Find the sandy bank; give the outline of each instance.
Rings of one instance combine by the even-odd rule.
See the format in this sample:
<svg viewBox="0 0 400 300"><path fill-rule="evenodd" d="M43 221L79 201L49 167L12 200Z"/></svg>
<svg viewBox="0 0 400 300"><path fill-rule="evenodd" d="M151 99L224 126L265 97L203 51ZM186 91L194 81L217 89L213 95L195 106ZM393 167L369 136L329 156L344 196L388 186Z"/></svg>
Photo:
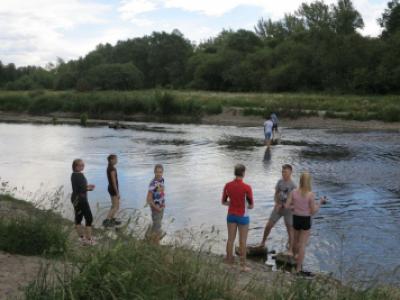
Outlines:
<svg viewBox="0 0 400 300"><path fill-rule="evenodd" d="M258 116L245 116L241 114L239 110L231 109L227 109L222 114L216 115L210 115L204 116L200 119L187 118L183 117L157 118L152 118L146 115L140 114L127 116L123 119L110 115L103 118L95 119L92 118L87 121L88 126L108 126L109 123L117 121L128 124L131 122L160 122L183 123L198 123L211 125L232 126L241 126L245 127L262 126L264 119ZM336 119L332 119L320 117L302 117L297 119L281 119L280 126L291 128L309 128L361 130L400 130L400 122L389 123L378 121L360 121ZM24 114L17 114L0 112L0 122L13 123L53 124L55 119L57 124L62 124L79 125L80 121L78 116L72 114L60 113L43 116Z"/></svg>

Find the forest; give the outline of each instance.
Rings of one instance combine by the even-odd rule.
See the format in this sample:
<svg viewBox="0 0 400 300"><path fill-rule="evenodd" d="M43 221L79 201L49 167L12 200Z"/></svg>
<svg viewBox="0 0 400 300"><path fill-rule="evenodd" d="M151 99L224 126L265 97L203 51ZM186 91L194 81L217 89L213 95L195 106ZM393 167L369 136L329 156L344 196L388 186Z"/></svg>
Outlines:
<svg viewBox="0 0 400 300"><path fill-rule="evenodd" d="M89 91L114 90L133 90L158 88L238 92L316 92L358 94L397 94L400 90L400 5L399 0L390 1L378 21L383 30L379 37L362 36L359 31L364 25L363 19L350 0L339 0L335 5L328 5L320 1L301 4L298 9L279 20L259 19L256 23L253 31L241 29L237 30L222 30L218 35L198 44L193 43L177 29L170 32L154 32L150 35L119 41L114 45L108 44L100 44L92 51L83 57L68 61L58 58L57 62L44 67L36 66L27 66L17 67L12 63L6 64L0 63L0 90L35 90L39 89Z"/></svg>

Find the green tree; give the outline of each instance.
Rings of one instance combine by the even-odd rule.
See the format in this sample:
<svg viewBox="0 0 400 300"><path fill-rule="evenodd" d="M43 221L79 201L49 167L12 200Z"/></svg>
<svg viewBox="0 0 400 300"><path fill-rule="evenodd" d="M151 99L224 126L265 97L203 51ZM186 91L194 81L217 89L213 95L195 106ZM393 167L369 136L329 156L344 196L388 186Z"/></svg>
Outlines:
<svg viewBox="0 0 400 300"><path fill-rule="evenodd" d="M388 7L387 7L382 15L382 16L378 21L380 25L384 30L383 29L382 35L383 37L387 37L394 34L400 30L400 4L399 0L393 0L388 3Z"/></svg>
<svg viewBox="0 0 400 300"><path fill-rule="evenodd" d="M83 77L82 80L85 80L91 88L95 89L108 90L125 90L138 89L143 87L143 75L137 67L131 63L127 63L125 64L103 64L92 67Z"/></svg>
<svg viewBox="0 0 400 300"><path fill-rule="evenodd" d="M356 29L360 29L364 27L364 23L362 18L359 12L355 9L351 0L339 0L337 4L332 6L332 10L333 10L332 14L334 25L335 31L339 34L346 35L355 33Z"/></svg>

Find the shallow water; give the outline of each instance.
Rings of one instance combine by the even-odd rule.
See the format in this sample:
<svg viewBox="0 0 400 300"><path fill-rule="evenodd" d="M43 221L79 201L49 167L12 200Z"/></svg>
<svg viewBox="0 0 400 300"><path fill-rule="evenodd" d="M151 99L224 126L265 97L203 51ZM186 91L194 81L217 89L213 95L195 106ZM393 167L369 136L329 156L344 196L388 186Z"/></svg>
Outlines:
<svg viewBox="0 0 400 300"><path fill-rule="evenodd" d="M400 133L395 131L352 131L283 128L282 143L273 147L271 153L266 153L262 143L262 128L251 128L193 125L144 124L139 122L134 129L116 131L108 128L83 128L76 126L68 126L0 124L0 178L7 188L16 187L15 195L31 199L43 198L43 194L53 193L63 185L62 199L66 209L65 214L70 217L71 209L69 201L71 161L80 156L86 163L85 175L97 188L88 196L93 210L109 205L106 178L106 155L116 152L119 156L118 168L123 207L139 209L147 213L149 208L143 208L148 184L152 177L153 164L164 163L167 194L166 220L165 227L170 236L176 232L184 230L192 232L210 231L212 227L221 234L212 233L214 244L213 251L221 254L224 250L226 207L220 206L220 198L224 184L233 178L233 166L240 161L248 167L245 181L252 185L257 206L251 213L251 229L248 242L258 242L273 206L274 185L280 177L281 164L289 163L294 166L294 179L297 183L300 171L309 170L314 176L314 189L318 195L326 195L330 201L314 219L311 241L308 247L305 265L306 270L332 272L341 280L371 283L375 280L399 284L400 280L398 249L400 245L400 189L399 185ZM270 249L283 250L287 241L283 220L273 229L268 245Z"/></svg>

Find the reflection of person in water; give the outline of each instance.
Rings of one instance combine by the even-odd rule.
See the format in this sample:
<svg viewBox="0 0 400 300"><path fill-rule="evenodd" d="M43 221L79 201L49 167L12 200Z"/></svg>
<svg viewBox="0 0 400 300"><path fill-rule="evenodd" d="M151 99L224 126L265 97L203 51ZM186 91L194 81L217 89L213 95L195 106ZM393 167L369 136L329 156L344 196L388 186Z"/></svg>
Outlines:
<svg viewBox="0 0 400 300"><path fill-rule="evenodd" d="M267 147L264 154L264 162L272 160L271 159L271 149L268 147Z"/></svg>

